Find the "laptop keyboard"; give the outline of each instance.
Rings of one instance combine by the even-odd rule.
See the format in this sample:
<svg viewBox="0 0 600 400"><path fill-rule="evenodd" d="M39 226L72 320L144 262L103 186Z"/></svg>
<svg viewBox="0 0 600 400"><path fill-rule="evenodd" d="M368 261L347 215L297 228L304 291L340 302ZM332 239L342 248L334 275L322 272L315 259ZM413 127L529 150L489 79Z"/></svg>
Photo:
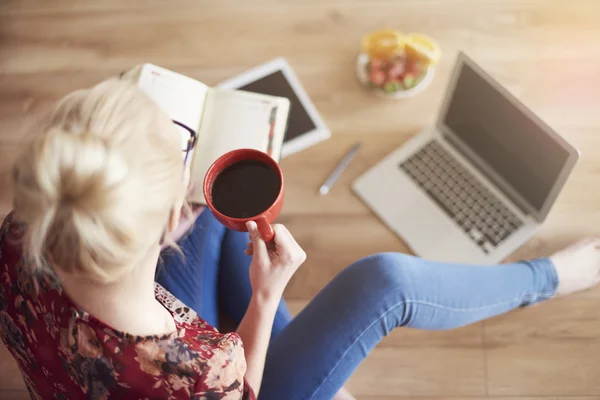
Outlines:
<svg viewBox="0 0 600 400"><path fill-rule="evenodd" d="M442 208L448 215L486 254L491 252L522 225L522 221L513 213L493 194L484 186L443 147L433 140L405 161L398 166Z"/></svg>

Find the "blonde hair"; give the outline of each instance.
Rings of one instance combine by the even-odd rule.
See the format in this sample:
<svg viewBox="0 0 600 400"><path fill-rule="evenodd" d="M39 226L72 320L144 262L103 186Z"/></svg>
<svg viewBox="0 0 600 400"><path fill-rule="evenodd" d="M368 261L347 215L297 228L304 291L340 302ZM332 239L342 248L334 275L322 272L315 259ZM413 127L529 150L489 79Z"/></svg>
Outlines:
<svg viewBox="0 0 600 400"><path fill-rule="evenodd" d="M182 153L180 147L179 133L164 113L129 81L108 80L89 89L73 92L61 100L50 117L17 161L14 170L14 203L16 215L26 224L26 253L39 267L49 264L68 273L83 273L92 280L105 283L112 282L130 271L160 240L167 226L171 210L183 200L184 193Z"/></svg>

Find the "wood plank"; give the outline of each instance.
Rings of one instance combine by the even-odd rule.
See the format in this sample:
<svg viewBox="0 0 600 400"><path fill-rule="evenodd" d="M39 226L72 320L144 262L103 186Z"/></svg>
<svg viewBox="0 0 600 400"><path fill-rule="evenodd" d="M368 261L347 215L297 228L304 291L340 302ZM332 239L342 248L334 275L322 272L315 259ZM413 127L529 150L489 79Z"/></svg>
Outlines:
<svg viewBox="0 0 600 400"><path fill-rule="evenodd" d="M554 300L496 318L485 322L485 341L489 393L496 395L563 395L600 396L600 371L597 360L600 356L600 316L598 312L598 300L582 297L573 297Z"/></svg>
<svg viewBox="0 0 600 400"><path fill-rule="evenodd" d="M565 342L579 341L592 344L600 341L600 313L596 312L598 308L598 300L582 297L565 297L548 301L485 321L485 342L490 348L513 343L529 343L536 342L541 339L558 342Z"/></svg>
<svg viewBox="0 0 600 400"><path fill-rule="evenodd" d="M490 394L515 396L522 395L561 395L600 396L600 370L598 366L598 360L600 356L600 342L589 343L585 341L570 341L560 342L544 339L533 342L508 344L487 349L487 381Z"/></svg>
<svg viewBox="0 0 600 400"><path fill-rule="evenodd" d="M485 394L485 379L483 351L479 349L458 349L438 347L418 348L392 348L375 349L352 376L347 385L348 390L359 398L363 395L399 395L428 396L437 395L472 396L477 395L481 396Z"/></svg>

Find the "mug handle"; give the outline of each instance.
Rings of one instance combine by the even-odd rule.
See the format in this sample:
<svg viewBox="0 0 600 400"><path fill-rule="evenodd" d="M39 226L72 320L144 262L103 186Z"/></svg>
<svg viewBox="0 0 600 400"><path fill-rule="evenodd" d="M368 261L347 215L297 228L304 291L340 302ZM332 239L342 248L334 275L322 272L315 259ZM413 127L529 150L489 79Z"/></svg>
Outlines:
<svg viewBox="0 0 600 400"><path fill-rule="evenodd" d="M272 241L273 241L275 235L272 227L266 217L260 217L255 221L257 225L259 231L264 241L268 243Z"/></svg>

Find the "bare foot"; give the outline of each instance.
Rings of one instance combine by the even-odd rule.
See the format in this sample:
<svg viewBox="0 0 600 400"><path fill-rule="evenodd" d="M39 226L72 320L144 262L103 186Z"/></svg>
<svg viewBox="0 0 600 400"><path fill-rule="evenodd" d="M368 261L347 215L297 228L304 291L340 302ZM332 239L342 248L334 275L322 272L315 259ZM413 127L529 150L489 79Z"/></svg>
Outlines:
<svg viewBox="0 0 600 400"><path fill-rule="evenodd" d="M557 290L557 295L562 296L575 292L591 288L600 282L600 239L597 238L593 239L586 239L571 245L564 249L559 251L550 257L556 269L559 280L559 284Z"/></svg>
<svg viewBox="0 0 600 400"><path fill-rule="evenodd" d="M334 397L333 400L356 400L343 386Z"/></svg>

